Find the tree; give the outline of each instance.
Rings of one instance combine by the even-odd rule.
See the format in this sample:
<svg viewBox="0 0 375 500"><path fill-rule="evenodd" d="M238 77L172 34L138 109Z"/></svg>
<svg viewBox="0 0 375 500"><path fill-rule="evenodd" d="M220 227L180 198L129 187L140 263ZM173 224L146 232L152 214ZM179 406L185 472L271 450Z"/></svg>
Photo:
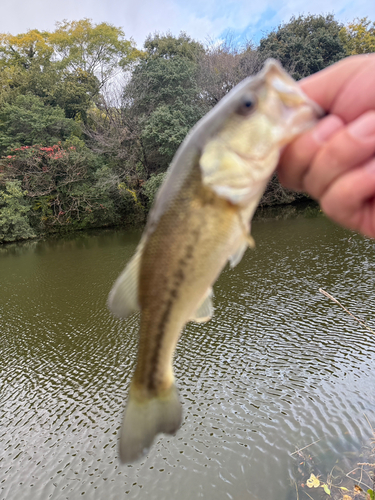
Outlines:
<svg viewBox="0 0 375 500"><path fill-rule="evenodd" d="M62 107L67 118L79 118L86 122L88 109L98 103L100 90L107 81L119 72L129 67L142 53L135 48L132 40L126 40L122 30L106 23L95 25L88 19L77 21L57 23L55 32L40 32L36 30L30 30L26 33L14 36L9 34L0 34L0 102L11 102L20 94L30 93L42 98L45 104Z"/></svg>
<svg viewBox="0 0 375 500"><path fill-rule="evenodd" d="M14 149L11 154L1 159L0 166L1 177L3 184L17 183L24 189L23 194L31 207L30 218L32 225L39 231L53 231L110 225L118 222L120 218L120 212L123 208L123 194L117 185L115 192L111 192L112 185L106 182L107 168L103 166L100 158L94 155L78 138L63 144L56 144L47 147L37 146L24 146Z"/></svg>
<svg viewBox="0 0 375 500"><path fill-rule="evenodd" d="M165 171L170 163L179 145L189 130L205 113L208 109L203 100L197 82L197 56L203 52L203 46L183 34L175 38L168 34L164 36L157 34L154 38L148 37L145 44L146 55L134 69L131 80L124 90L123 111L125 116L131 116L139 131L138 144L140 151L139 157L143 165L147 175L161 171Z"/></svg>
<svg viewBox="0 0 375 500"><path fill-rule="evenodd" d="M345 48L347 55L354 55L375 52L375 22L372 22L366 17L361 19L356 19L341 29L339 34L341 41Z"/></svg>
<svg viewBox="0 0 375 500"><path fill-rule="evenodd" d="M30 206L27 202L24 197L27 193L22 191L20 181L11 181L6 183L4 187L0 191L0 243L14 241L24 239L34 238L35 234L30 225L27 215L30 210Z"/></svg>
<svg viewBox="0 0 375 500"><path fill-rule="evenodd" d="M72 120L65 118L64 112L61 108L48 106L44 105L42 99L31 94L17 96L13 104L5 103L0 109L0 151L4 152L7 148L24 145L43 144L54 143L63 140L73 133L77 128L77 124Z"/></svg>
<svg viewBox="0 0 375 500"><path fill-rule="evenodd" d="M258 51L263 60L269 57L273 57L279 60L282 64L292 75L296 79L300 79L316 72L347 56L339 35L342 26L334 19L333 15L330 14L325 16L321 15L313 16L313 15L294 17L287 23L280 25L277 31L273 31L266 37L261 39Z"/></svg>
<svg viewBox="0 0 375 500"><path fill-rule="evenodd" d="M98 100L100 87L98 79L93 75L85 71L79 69L74 73L67 73L66 71L62 77L50 91L45 98L45 102L53 106L63 108L66 118L70 118L74 119L79 118L85 123L87 122L87 115L88 111L94 104Z"/></svg>
<svg viewBox="0 0 375 500"><path fill-rule="evenodd" d="M41 68L49 64L54 51L48 41L49 34L46 32L41 32L37 30L29 30L28 33L15 35L7 34L0 34L0 67L19 66L26 70L31 68L32 66L37 65Z"/></svg>
<svg viewBox="0 0 375 500"><path fill-rule="evenodd" d="M55 31L49 35L48 42L53 48L57 57L61 61L61 65L72 73L83 72L97 77L101 87L118 72L120 68L125 68L141 56L141 52L137 50L132 40L127 40L122 29L106 23L94 24L89 18L78 21L67 21L59 22Z"/></svg>
<svg viewBox="0 0 375 500"><path fill-rule="evenodd" d="M230 37L220 44L214 43L210 44L203 54L199 54L198 61L197 83L201 91L203 98L209 109L215 105L236 85L242 80L247 77L258 72L262 64L257 52L251 45L246 46L244 50L240 50L237 45L235 45Z"/></svg>
<svg viewBox="0 0 375 500"><path fill-rule="evenodd" d="M178 37L175 37L169 32L164 35L159 33L156 33L147 37L144 45L146 52L145 57L150 58L161 58L170 59L174 57L183 57L195 62L200 55L205 52L202 44L191 39L185 32L181 32Z"/></svg>

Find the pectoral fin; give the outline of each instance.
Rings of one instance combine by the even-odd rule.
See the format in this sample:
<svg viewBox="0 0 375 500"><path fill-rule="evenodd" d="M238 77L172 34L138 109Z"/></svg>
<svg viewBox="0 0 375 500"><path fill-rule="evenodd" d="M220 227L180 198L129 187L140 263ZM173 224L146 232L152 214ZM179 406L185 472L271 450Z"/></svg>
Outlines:
<svg viewBox="0 0 375 500"><path fill-rule="evenodd" d="M255 247L255 242L253 238L250 234L244 234L244 240L239 246L235 252L235 253L231 255L229 259L231 269L232 268L233 268L241 261L243 256L245 252L248 247L253 248Z"/></svg>
<svg viewBox="0 0 375 500"><path fill-rule="evenodd" d="M143 248L143 244L140 244L135 254L116 281L112 288L108 297L107 306L116 317L125 318L129 315L139 310L138 297L139 266Z"/></svg>
<svg viewBox="0 0 375 500"><path fill-rule="evenodd" d="M214 310L212 302L212 297L213 293L212 288L210 288L207 293L206 297L195 312L191 320L196 322L199 323L205 322L211 319Z"/></svg>
<svg viewBox="0 0 375 500"><path fill-rule="evenodd" d="M231 269L232 268L234 268L241 260L248 246L248 241L244 241L238 248L235 253L231 255L229 259Z"/></svg>

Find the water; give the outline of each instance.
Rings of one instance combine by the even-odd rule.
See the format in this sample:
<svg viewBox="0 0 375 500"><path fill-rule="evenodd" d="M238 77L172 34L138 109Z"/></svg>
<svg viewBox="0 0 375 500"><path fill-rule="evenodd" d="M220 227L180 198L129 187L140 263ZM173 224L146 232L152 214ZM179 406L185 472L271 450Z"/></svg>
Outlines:
<svg viewBox="0 0 375 500"><path fill-rule="evenodd" d="M112 317L104 305L111 285L133 252L140 236L140 231L112 231L77 235L70 239L28 243L0 248L0 353L0 500L37 499L168 499L190 500L194 498L284 500L296 499L295 481L300 485L301 474L318 473L325 477L336 463L352 453L357 463L362 444L370 443L371 431L364 414L375 427L375 337L317 290L324 288L374 329L375 242L337 227L321 216L312 218L298 217L286 220L257 220L252 225L257 245L234 270L226 268L215 286L215 317L205 325L189 323L178 345L175 362L176 376L183 404L184 422L176 436L160 436L145 460L132 466L121 466L118 460L117 437L136 354L138 315L122 322ZM318 439L307 451L311 454L310 470L299 464L302 458L292 452Z"/></svg>

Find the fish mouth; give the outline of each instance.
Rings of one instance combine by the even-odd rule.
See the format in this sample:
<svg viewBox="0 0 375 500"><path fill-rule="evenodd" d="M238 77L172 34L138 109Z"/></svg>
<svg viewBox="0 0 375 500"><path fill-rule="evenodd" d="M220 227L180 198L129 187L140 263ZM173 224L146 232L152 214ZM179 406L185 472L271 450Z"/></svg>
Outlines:
<svg viewBox="0 0 375 500"><path fill-rule="evenodd" d="M301 88L300 86L296 86L294 80L292 86L290 82L285 81L282 77L278 76L274 76L272 79L271 84L273 88L277 93L285 106L296 109L296 108L308 106L316 117L318 119L323 117L326 113L324 109L314 101L307 96Z"/></svg>
<svg viewBox="0 0 375 500"><path fill-rule="evenodd" d="M266 158L270 155L271 149L271 148L263 155L257 155L257 156L253 154L247 155L244 153L240 152L236 150L228 144L224 142L225 147L234 155L246 163L253 162L260 162L266 160ZM272 152L275 149L279 148L279 144L274 144L276 145L272 148Z"/></svg>

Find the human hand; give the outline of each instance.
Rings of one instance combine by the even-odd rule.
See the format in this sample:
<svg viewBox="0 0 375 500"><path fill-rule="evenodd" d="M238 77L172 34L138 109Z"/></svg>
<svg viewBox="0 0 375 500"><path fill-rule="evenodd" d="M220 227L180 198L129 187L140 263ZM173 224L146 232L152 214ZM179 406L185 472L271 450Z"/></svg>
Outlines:
<svg viewBox="0 0 375 500"><path fill-rule="evenodd" d="M319 201L324 212L336 222L351 229L359 231L365 235L375 238L375 54L367 54L347 58L301 81L301 87L307 95L321 106L328 114L314 128L300 136L284 150L278 166L279 180L288 188L309 193L314 198Z"/></svg>

